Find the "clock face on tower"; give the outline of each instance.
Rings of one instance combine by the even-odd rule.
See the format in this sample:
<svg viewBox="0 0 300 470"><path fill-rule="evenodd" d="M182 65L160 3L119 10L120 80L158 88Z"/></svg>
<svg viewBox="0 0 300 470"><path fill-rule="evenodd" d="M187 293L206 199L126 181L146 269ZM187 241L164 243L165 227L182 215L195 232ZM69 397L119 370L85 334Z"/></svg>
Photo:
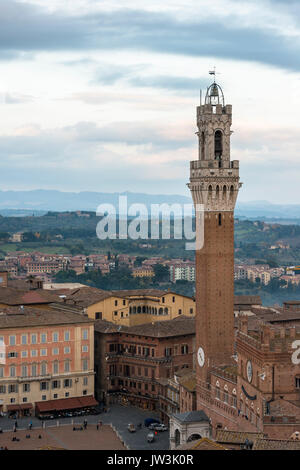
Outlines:
<svg viewBox="0 0 300 470"><path fill-rule="evenodd" d="M197 355L198 361L198 363L200 367L203 367L205 362L205 355L204 351L202 347L199 347Z"/></svg>
<svg viewBox="0 0 300 470"><path fill-rule="evenodd" d="M248 360L246 368L247 368L247 378L249 383L251 383L253 374L252 362L249 360Z"/></svg>

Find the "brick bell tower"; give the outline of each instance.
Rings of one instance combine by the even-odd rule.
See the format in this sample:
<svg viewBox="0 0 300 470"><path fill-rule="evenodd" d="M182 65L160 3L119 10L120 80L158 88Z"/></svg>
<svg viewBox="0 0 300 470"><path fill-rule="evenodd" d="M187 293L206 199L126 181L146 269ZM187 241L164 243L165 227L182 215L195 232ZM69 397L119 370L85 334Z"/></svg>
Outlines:
<svg viewBox="0 0 300 470"><path fill-rule="evenodd" d="M225 103L221 87L215 81L207 90L204 104L197 107L197 121L199 145L199 159L190 163L190 182L188 186L191 192L195 207L201 204L202 214L203 234L204 238L202 248L196 248L196 346L197 410L203 403L202 399L209 395L209 372L213 366L231 365L233 361L234 331L234 209L239 189L241 185L239 181L239 161L230 161L230 141L232 117L232 106Z"/></svg>

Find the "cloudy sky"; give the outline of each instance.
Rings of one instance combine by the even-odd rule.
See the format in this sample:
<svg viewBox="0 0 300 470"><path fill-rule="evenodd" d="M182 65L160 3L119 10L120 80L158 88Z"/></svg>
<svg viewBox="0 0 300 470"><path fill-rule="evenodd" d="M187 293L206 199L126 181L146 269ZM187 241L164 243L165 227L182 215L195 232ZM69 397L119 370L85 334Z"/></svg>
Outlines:
<svg viewBox="0 0 300 470"><path fill-rule="evenodd" d="M195 109L199 101L199 88L205 89L211 81L208 71L215 66L218 73L217 80L223 88L226 102L233 105L232 158L240 160L241 176L244 185L239 197L240 201L267 200L279 203L300 203L300 2L295 0L149 0L0 0L0 190L55 189L70 191L125 191L167 194L188 194L189 161L197 158Z"/></svg>

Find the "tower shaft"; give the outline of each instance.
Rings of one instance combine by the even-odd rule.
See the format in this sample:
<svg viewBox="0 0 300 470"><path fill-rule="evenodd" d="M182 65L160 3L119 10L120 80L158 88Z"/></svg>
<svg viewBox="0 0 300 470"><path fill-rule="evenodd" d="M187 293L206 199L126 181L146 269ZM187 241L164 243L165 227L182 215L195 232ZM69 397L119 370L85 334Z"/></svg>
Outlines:
<svg viewBox="0 0 300 470"><path fill-rule="evenodd" d="M205 104L197 107L197 119L199 146L199 160L191 162L189 186L196 210L201 204L204 241L202 247L196 250L196 341L198 356L196 373L197 381L197 395L207 387L209 372L212 367L232 363L234 336L234 209L240 185L239 178L239 161L230 161L230 141L232 117L232 105L225 105L222 90L215 82L208 90ZM220 104L220 92L223 96Z"/></svg>

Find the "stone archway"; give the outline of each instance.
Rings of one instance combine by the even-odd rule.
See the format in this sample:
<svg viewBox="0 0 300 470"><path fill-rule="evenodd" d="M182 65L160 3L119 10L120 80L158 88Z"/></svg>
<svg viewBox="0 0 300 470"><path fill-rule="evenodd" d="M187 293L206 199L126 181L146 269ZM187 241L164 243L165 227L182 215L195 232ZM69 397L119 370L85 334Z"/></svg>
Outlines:
<svg viewBox="0 0 300 470"><path fill-rule="evenodd" d="M195 433L191 435L190 435L188 439L187 438L187 442L195 441L196 440L200 440L202 436L199 434Z"/></svg>

